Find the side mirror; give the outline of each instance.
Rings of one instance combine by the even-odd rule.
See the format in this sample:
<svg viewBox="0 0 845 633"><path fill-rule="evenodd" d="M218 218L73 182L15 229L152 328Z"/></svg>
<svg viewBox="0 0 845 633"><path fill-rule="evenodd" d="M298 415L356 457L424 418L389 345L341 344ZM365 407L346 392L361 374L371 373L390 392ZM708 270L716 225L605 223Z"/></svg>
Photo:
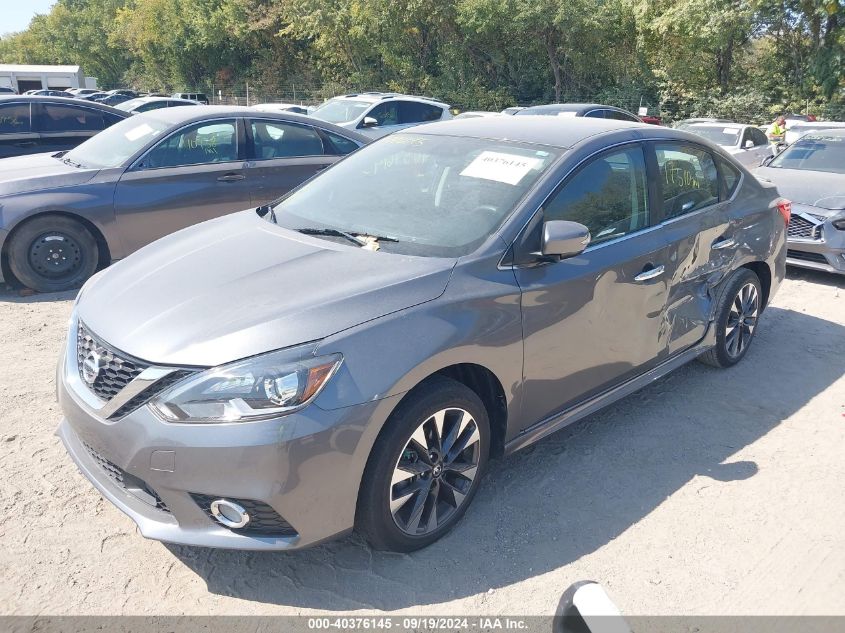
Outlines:
<svg viewBox="0 0 845 633"><path fill-rule="evenodd" d="M371 117L364 117L362 124L362 128L369 128L378 126L378 122L375 118Z"/></svg>
<svg viewBox="0 0 845 633"><path fill-rule="evenodd" d="M749 139L745 141L744 145L744 149L751 149L755 146L754 141Z"/></svg>
<svg viewBox="0 0 845 633"><path fill-rule="evenodd" d="M542 255L557 257L561 259L575 256L583 252L590 243L591 236L588 228L580 223L568 221L553 220L544 223L541 249Z"/></svg>

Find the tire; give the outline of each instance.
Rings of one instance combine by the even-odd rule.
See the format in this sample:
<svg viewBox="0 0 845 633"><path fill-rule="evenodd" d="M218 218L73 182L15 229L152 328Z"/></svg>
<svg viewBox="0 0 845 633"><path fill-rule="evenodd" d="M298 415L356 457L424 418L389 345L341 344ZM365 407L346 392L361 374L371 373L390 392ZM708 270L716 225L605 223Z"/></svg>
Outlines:
<svg viewBox="0 0 845 633"><path fill-rule="evenodd" d="M428 546L451 530L463 515L476 493L488 461L490 441L489 419L483 403L474 392L459 382L443 377L436 377L422 384L403 401L391 415L373 447L364 475L358 501L356 527L375 549L408 552Z"/></svg>
<svg viewBox="0 0 845 633"><path fill-rule="evenodd" d="M58 215L47 215L28 221L16 230L10 239L8 250L8 260L11 271L22 284L39 292L58 292L78 287L96 271L99 255L97 243L91 233L78 221Z"/></svg>
<svg viewBox="0 0 845 633"><path fill-rule="evenodd" d="M706 364L721 368L731 367L740 361L745 355L750 347L757 329L760 313L763 307L760 279L749 269L738 269L726 280L716 308L716 345L700 356L699 360Z"/></svg>

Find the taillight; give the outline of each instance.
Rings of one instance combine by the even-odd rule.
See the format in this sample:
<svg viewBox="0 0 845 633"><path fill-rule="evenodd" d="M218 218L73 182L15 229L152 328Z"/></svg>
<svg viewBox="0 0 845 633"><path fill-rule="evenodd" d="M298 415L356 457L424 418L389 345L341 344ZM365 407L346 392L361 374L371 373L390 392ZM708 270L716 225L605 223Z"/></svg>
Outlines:
<svg viewBox="0 0 845 633"><path fill-rule="evenodd" d="M774 202L772 206L776 206L783 219L785 224L788 225L790 220L791 214L791 206L792 204L790 200L783 198L779 198Z"/></svg>

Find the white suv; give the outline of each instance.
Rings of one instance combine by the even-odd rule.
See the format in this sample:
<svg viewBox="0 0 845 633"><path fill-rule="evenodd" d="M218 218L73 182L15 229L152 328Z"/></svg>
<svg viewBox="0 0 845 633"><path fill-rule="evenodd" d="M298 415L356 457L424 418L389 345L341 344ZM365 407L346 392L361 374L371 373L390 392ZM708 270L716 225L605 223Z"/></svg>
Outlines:
<svg viewBox="0 0 845 633"><path fill-rule="evenodd" d="M394 131L427 122L449 119L453 118L447 104L429 98L412 96L395 93L367 92L346 95L329 99L312 112L310 116L354 130L373 138L378 138Z"/></svg>

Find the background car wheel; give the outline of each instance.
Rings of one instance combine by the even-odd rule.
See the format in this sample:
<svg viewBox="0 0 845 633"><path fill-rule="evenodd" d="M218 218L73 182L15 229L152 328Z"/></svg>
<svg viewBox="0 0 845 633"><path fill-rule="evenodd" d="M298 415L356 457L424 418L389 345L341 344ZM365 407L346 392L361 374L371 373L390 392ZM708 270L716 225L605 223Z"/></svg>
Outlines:
<svg viewBox="0 0 845 633"><path fill-rule="evenodd" d="M43 216L30 221L18 228L11 237L8 253L9 265L13 273L22 284L40 292L56 292L78 287L96 271L99 253L96 241L89 231L79 222L63 216Z"/></svg>
<svg viewBox="0 0 845 633"><path fill-rule="evenodd" d="M391 415L375 444L366 468L359 496L356 525L374 548L408 552L427 546L446 534L463 515L474 496L487 463L490 443L489 421L484 405L474 392L459 382L438 376L424 383L402 402Z"/></svg>
<svg viewBox="0 0 845 633"><path fill-rule="evenodd" d="M732 366L741 360L747 352L755 335L759 316L762 309L762 294L759 278L749 269L739 269L726 281L716 309L716 345L698 358L703 362L716 367L724 368Z"/></svg>

